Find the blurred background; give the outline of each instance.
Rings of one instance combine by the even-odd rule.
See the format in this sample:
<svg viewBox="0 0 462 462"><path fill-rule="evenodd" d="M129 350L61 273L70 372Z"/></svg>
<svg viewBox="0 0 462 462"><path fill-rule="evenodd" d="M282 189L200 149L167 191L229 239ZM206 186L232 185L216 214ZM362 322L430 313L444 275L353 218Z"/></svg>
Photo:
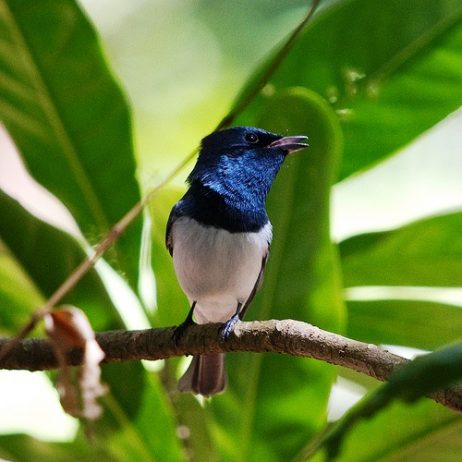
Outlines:
<svg viewBox="0 0 462 462"><path fill-rule="evenodd" d="M133 111L136 152L139 162L138 176L144 191L164 176L196 146L202 137L209 133L226 113L243 84L268 54L298 22L306 11L306 0L258 0L250 3L243 0L223 1L199 0L188 2L173 0L98 0L80 0L81 4L101 35L109 63L125 92ZM459 110L430 130L396 156L361 175L349 178L335 186L333 201L333 237L338 240L362 231L389 228L434 212L452 210L462 205L462 183L459 178L462 167L462 111ZM11 169L19 168L6 150L0 158L0 183L11 192L18 183L16 175L10 175ZM180 186L184 183L185 176L180 175L173 180ZM321 8L329 7L330 1L323 1ZM23 194L22 187L16 187L16 194ZM24 193L33 199L34 194Z"/></svg>
<svg viewBox="0 0 462 462"><path fill-rule="evenodd" d="M200 139L212 130L229 109L231 103L250 74L300 20L306 9L306 0L240 0L226 1L196 0L187 2L178 0L81 0L81 4L101 35L108 59L133 109L135 143L139 164L138 177L144 191L163 177L197 145ZM361 232L388 229L422 217L462 208L462 110L460 109L394 156L365 173L351 177L335 186L332 211L332 234L336 241ZM0 432L29 431L41 438L57 439L69 437L75 430L74 420L63 415L54 399L54 392L39 375L23 373L1 374L0 396L11 396L6 390L21 384L27 389L32 402L19 405L12 399L1 403L0 414L9 416L8 422L0 422ZM37 196L34 188L22 177L21 168L14 160L14 148L0 156L0 186L27 204L29 208L68 229L73 227L71 220L48 196ZM336 417L361 394L361 390L349 388L344 384L334 392L332 416ZM415 288L420 296L462 305L460 290ZM400 298L413 295L398 288L374 288L376 297ZM359 287L349 293L352 298L373 297L369 287L367 294ZM46 426L32 417L43 415L45 408L49 419ZM185 176L179 176L175 181L182 185ZM401 349L400 354L415 354ZM26 393L18 393L22 400ZM324 8L331 2L323 2Z"/></svg>
<svg viewBox="0 0 462 462"><path fill-rule="evenodd" d="M225 1L197 0L189 2L170 0L161 1L137 0L128 3L123 0L81 0L82 4L102 35L109 60L126 91L134 113L136 149L140 162L139 178L145 189L165 174L197 145L201 137L209 133L226 113L242 85L270 51L279 43L304 15L307 2L303 0L260 0L249 2L242 0ZM368 230L389 228L434 212L451 210L462 205L462 183L459 178L462 167L462 112L458 111L391 160L364 174L344 181L335 187L333 206L333 235L337 239ZM184 180L184 176L175 179L180 185ZM323 9L332 2L322 2Z"/></svg>

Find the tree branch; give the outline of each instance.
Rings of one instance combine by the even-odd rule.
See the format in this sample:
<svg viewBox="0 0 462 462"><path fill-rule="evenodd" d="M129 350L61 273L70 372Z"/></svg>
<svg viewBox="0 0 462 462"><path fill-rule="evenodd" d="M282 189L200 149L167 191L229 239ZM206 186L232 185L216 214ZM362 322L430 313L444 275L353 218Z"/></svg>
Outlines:
<svg viewBox="0 0 462 462"><path fill-rule="evenodd" d="M382 381L386 381L394 370L409 361L374 345L361 342L322 330L304 322L289 320L272 320L261 322L241 322L237 324L233 333L224 342L220 338L220 324L194 325L187 329L184 335L176 345L172 338L174 327L132 331L113 331L103 332L96 335L97 340L106 355L104 362L135 360L158 360L183 355L194 355L215 352L272 352L316 359L345 367L370 376ZM0 360L0 369L24 369L33 371L57 368L58 364L49 341L45 339L27 339L17 343L8 356ZM432 399L447 407L462 412L462 387L452 387L429 395ZM70 365L79 365L82 360L82 350L76 349L70 352L67 359ZM0 350L12 339L0 338Z"/></svg>

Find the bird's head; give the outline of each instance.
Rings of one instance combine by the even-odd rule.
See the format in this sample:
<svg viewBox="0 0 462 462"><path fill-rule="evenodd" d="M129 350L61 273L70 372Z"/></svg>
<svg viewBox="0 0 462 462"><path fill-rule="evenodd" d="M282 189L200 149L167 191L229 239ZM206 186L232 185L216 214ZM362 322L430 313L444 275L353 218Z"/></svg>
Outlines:
<svg viewBox="0 0 462 462"><path fill-rule="evenodd" d="M188 182L192 183L196 181L218 193L228 202L238 202L242 205L254 202L264 204L269 189L285 158L288 154L308 147L306 136L284 136L272 133L259 128L247 127L234 127L212 133L203 139L197 163L188 178Z"/></svg>

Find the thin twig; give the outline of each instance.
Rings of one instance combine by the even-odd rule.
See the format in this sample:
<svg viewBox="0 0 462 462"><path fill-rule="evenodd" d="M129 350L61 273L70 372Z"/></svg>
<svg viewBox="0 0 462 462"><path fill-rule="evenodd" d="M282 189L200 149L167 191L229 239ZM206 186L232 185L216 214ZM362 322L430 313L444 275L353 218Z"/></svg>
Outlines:
<svg viewBox="0 0 462 462"><path fill-rule="evenodd" d="M250 103L260 92L268 82L293 47L302 32L314 14L319 5L321 0L313 0L309 9L306 15L296 28L293 30L274 57L268 64L268 67L261 72L261 75L255 82L236 102L231 110L221 121L215 129L218 130L230 125L235 119Z"/></svg>
<svg viewBox="0 0 462 462"><path fill-rule="evenodd" d="M157 360L183 355L194 355L215 352L245 351L252 352L274 352L320 360L345 367L370 376L382 381L387 380L393 371L409 361L373 345L364 343L322 330L306 323L290 320L262 322L246 322L238 323L233 334L225 341L221 341L220 332L221 324L196 325L189 327L177 345L172 338L174 328L163 328L135 331L111 331L97 334L97 340L106 355L105 362L134 360ZM18 342L9 356L0 361L0 369L10 369L43 370L56 368L58 364L50 343L45 339L29 339ZM449 408L462 412L462 387L451 387L429 395L432 399ZM82 360L82 351L76 348L68 356L69 365L80 365ZM0 339L0 346L8 343L9 339Z"/></svg>

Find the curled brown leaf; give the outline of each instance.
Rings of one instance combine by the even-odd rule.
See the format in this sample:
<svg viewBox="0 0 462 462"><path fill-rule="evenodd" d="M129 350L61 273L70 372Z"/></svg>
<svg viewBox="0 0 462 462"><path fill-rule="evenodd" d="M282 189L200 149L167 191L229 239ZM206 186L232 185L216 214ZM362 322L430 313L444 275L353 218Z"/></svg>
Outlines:
<svg viewBox="0 0 462 462"><path fill-rule="evenodd" d="M106 393L107 389L101 382L101 373L100 364L105 355L96 341L94 332L86 316L82 310L72 306L65 306L58 310L52 311L45 316L45 328L59 365L59 374L57 382L57 388L63 408L66 412L75 417L91 420L95 420L101 415L102 409L97 400L101 396ZM76 347L83 349L83 364L76 368L69 367L66 359L68 352Z"/></svg>

